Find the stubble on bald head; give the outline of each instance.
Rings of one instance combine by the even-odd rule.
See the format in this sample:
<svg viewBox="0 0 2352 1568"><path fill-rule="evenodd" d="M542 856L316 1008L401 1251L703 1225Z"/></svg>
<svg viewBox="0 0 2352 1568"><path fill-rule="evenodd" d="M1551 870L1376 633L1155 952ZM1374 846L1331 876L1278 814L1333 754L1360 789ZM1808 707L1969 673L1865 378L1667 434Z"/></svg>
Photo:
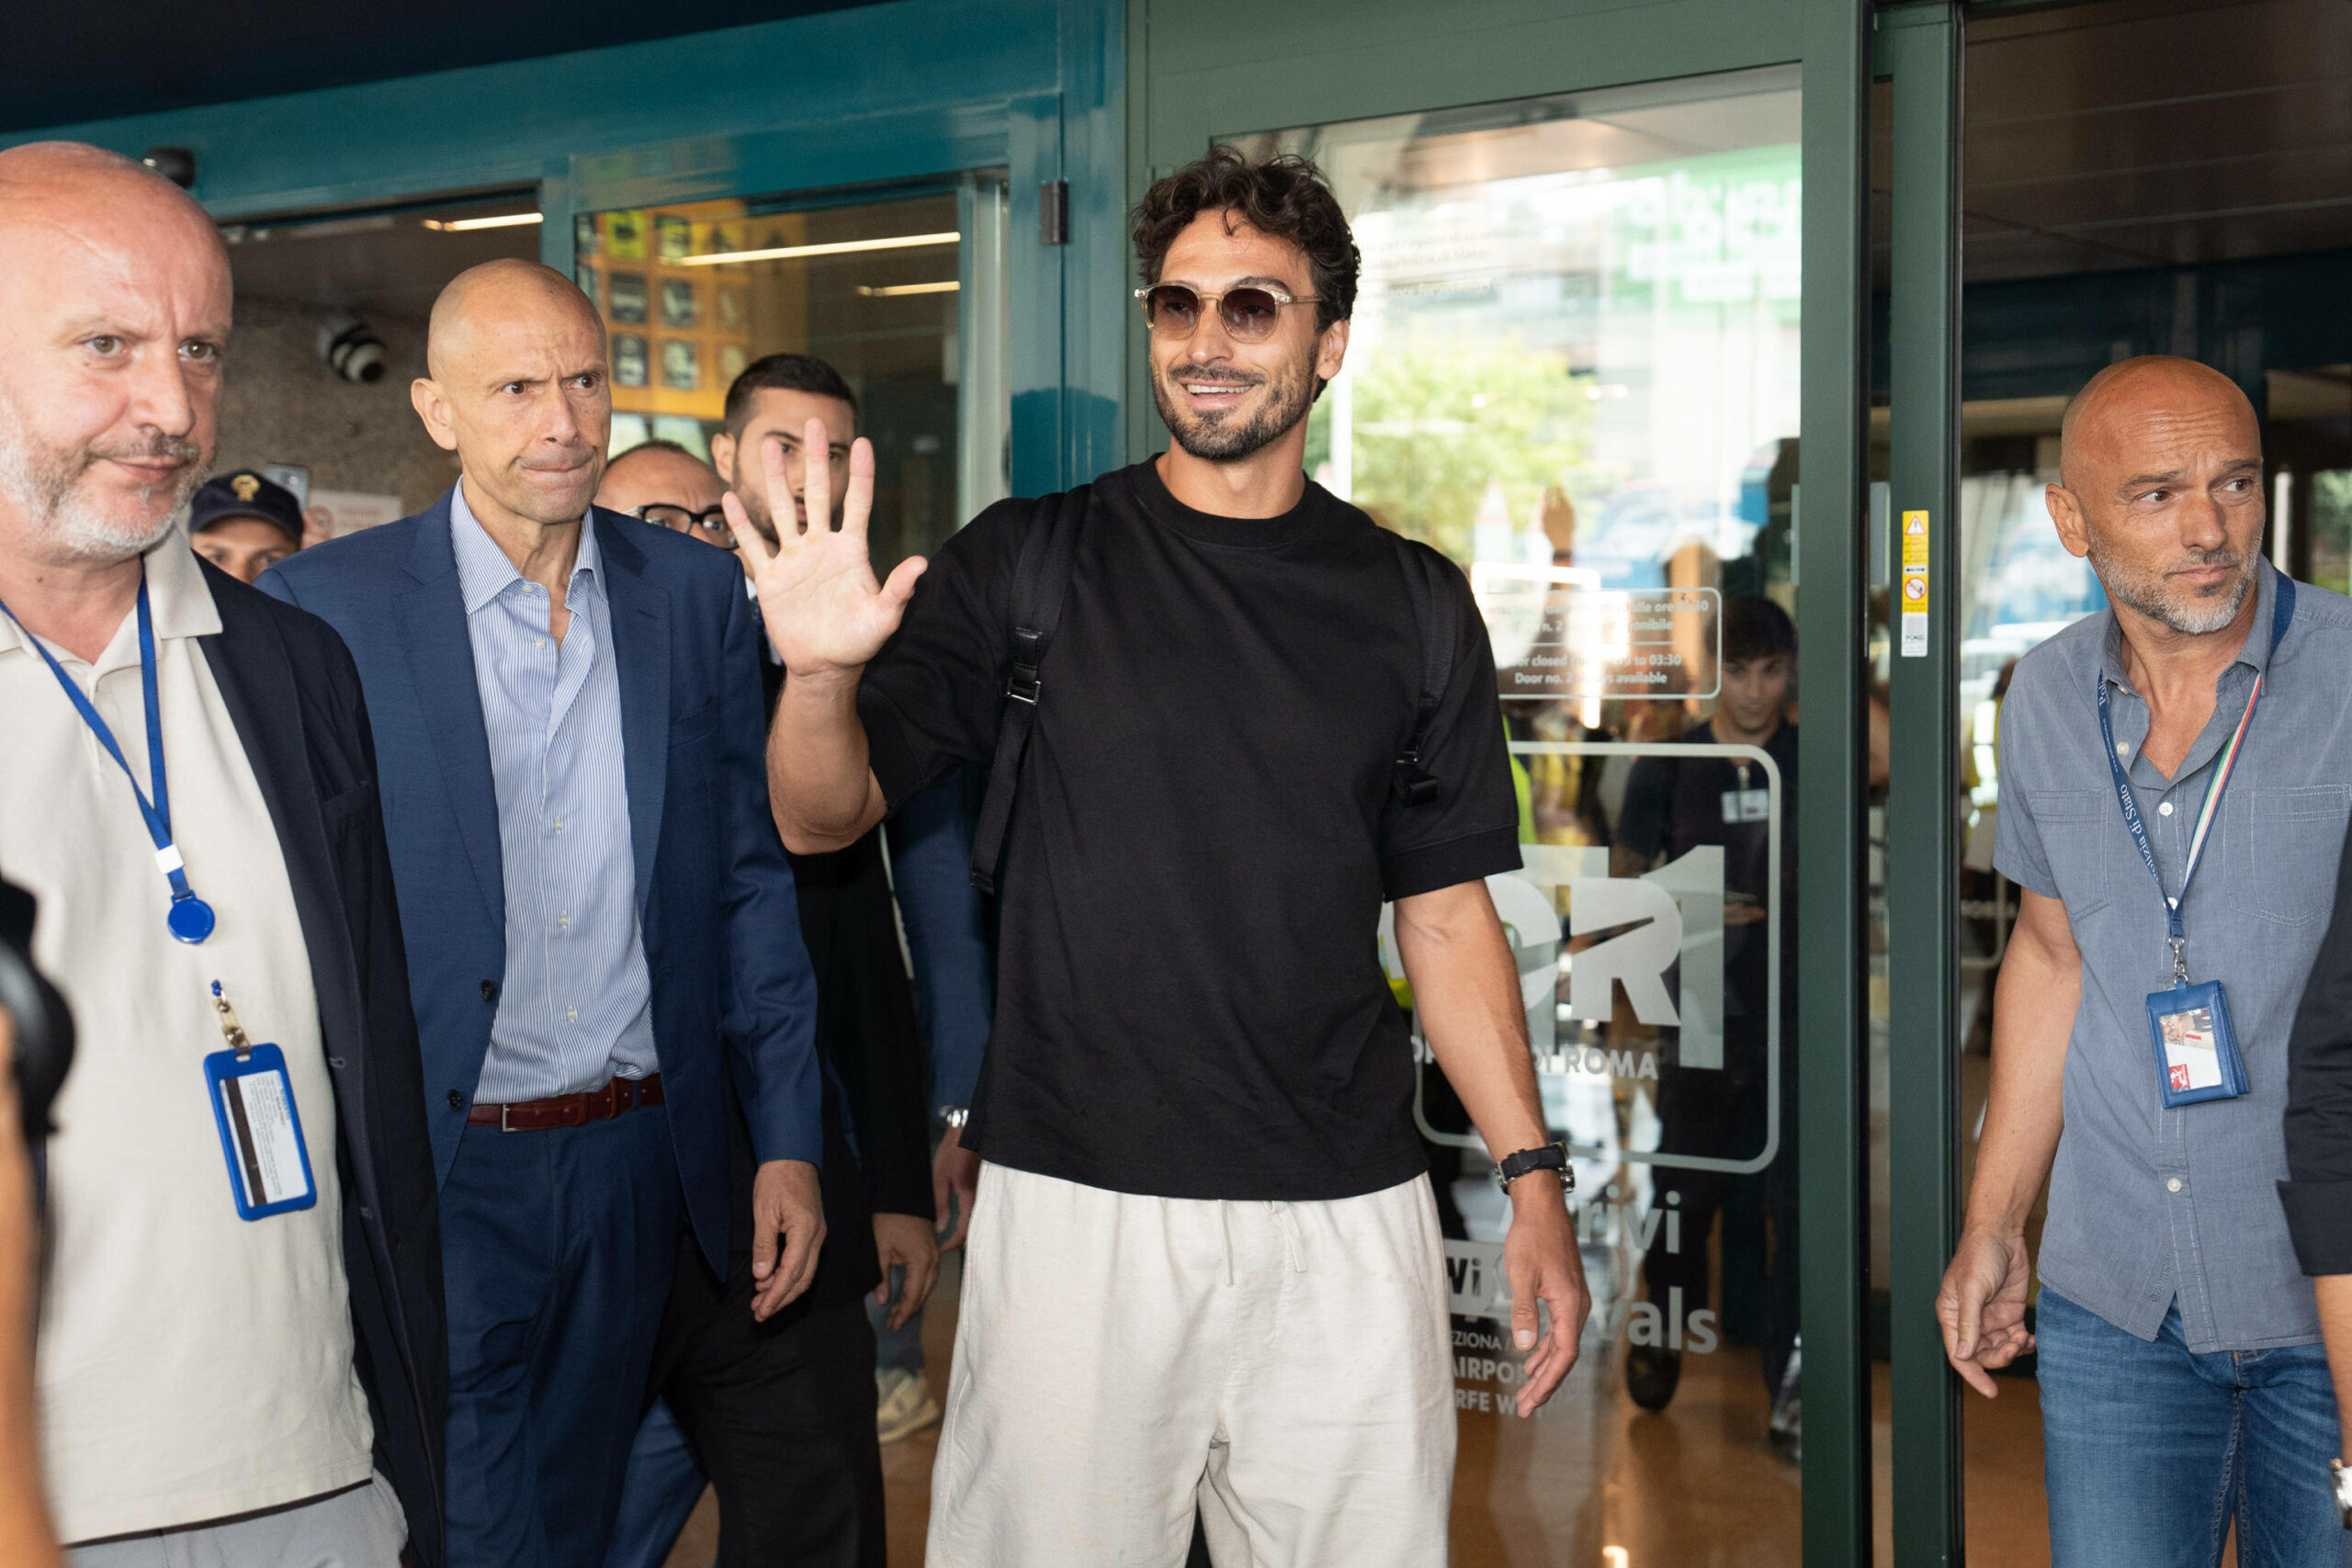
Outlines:
<svg viewBox="0 0 2352 1568"><path fill-rule="evenodd" d="M572 279L542 263L510 257L481 263L460 273L448 283L436 299L430 316L426 351L428 373L436 380L445 380L481 324L544 315L571 316L594 332L601 343L605 330L594 305Z"/></svg>
<svg viewBox="0 0 2352 1568"><path fill-rule="evenodd" d="M2183 423L2238 424L2255 457L2260 454L2259 423L2244 390L2222 372L2193 359L2151 354L2120 361L2098 372L2070 400L2063 416L2061 434L2061 483L2074 490L2079 480L2094 484L2110 470L2126 479L2141 466L2134 461L2145 449L2164 446Z"/></svg>
<svg viewBox="0 0 2352 1568"><path fill-rule="evenodd" d="M217 262L226 283L227 251L208 213L185 191L140 162L93 145L66 141L24 143L0 151L0 245L53 241L61 236L85 243L140 237L158 245L191 244Z"/></svg>

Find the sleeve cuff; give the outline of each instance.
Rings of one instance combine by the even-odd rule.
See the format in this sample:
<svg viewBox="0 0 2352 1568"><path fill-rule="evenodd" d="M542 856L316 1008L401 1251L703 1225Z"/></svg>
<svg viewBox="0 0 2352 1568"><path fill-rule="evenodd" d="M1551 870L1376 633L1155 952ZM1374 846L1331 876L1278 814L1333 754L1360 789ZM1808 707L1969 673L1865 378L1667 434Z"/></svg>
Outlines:
<svg viewBox="0 0 2352 1568"><path fill-rule="evenodd" d="M2307 1277L2352 1274L2352 1181L2279 1180L2278 1190L2300 1265Z"/></svg>
<svg viewBox="0 0 2352 1568"><path fill-rule="evenodd" d="M1524 863L1515 824L1388 855L1382 863L1383 878L1388 898L1392 901L1520 869Z"/></svg>
<svg viewBox="0 0 2352 1568"><path fill-rule="evenodd" d="M757 1163L763 1164L777 1160L797 1160L822 1168L824 1161L824 1144L820 1112L816 1103L793 1104L778 1111L767 1102L774 1097L763 1095L757 1107L747 1107Z"/></svg>
<svg viewBox="0 0 2352 1568"><path fill-rule="evenodd" d="M2061 895L2054 881L2043 871L2026 872L2016 864L2013 857L1996 852L1995 859L1995 869L2010 882L2053 900L2061 899Z"/></svg>
<svg viewBox="0 0 2352 1568"><path fill-rule="evenodd" d="M870 769L882 790L888 809L894 811L927 783L903 719L887 697L868 688L861 688L857 699L857 711L867 739Z"/></svg>

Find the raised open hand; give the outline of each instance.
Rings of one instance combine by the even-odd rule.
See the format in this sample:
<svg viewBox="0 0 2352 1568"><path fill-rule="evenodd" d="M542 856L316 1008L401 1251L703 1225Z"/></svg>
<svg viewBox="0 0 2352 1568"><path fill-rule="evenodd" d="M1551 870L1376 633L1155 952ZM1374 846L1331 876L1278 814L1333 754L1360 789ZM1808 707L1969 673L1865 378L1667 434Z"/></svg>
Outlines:
<svg viewBox="0 0 2352 1568"><path fill-rule="evenodd" d="M876 583L867 544L876 471L872 446L863 437L853 444L842 525L832 528L828 434L822 420L811 419L806 426L804 497L808 525L802 526L780 443L763 442L759 456L770 515L779 534L775 547L752 525L739 496L731 491L723 500L726 517L751 570L768 636L789 676L803 679L856 671L872 659L896 629L925 561L916 557L900 563L886 583Z"/></svg>

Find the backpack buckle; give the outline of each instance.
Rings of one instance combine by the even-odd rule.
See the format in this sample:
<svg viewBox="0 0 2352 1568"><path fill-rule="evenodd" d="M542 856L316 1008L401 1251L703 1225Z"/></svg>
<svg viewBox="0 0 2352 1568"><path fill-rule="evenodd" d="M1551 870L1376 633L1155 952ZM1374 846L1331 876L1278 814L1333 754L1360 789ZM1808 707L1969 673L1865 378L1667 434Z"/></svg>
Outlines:
<svg viewBox="0 0 2352 1568"><path fill-rule="evenodd" d="M1035 707L1041 690L1040 677L1043 638L1037 631L1026 626L1017 626L1013 633L1013 654L1005 689L1007 698Z"/></svg>

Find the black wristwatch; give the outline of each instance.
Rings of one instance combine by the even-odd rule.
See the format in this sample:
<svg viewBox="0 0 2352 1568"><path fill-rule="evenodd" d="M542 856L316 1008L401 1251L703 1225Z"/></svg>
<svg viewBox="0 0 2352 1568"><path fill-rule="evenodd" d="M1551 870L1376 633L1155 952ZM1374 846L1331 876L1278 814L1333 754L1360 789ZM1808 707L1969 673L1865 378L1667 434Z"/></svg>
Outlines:
<svg viewBox="0 0 2352 1568"><path fill-rule="evenodd" d="M1553 1170L1560 1175L1563 1196L1575 1192L1575 1180L1567 1153L1563 1144L1555 1143L1520 1151L1507 1156L1493 1168L1496 1179L1507 1191L1516 1179L1536 1170Z"/></svg>

